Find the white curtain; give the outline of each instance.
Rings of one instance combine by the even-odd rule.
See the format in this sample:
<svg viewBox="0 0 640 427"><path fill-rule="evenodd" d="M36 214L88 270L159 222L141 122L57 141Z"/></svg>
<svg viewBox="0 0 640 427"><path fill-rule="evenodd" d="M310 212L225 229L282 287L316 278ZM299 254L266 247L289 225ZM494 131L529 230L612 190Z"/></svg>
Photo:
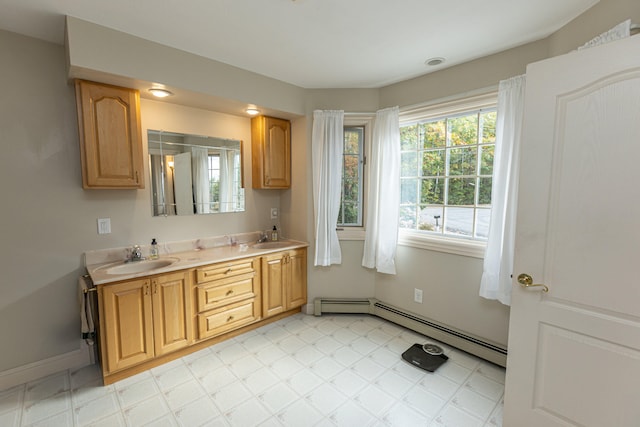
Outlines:
<svg viewBox="0 0 640 427"><path fill-rule="evenodd" d="M232 150L225 150L220 153L220 194L219 198L220 202L219 212L229 212L234 210L234 164L236 152Z"/></svg>
<svg viewBox="0 0 640 427"><path fill-rule="evenodd" d="M341 263L341 250L336 229L340 203L344 138L343 133L344 112L332 110L327 111L315 110L314 115L312 138L313 192L314 200L315 238L315 255L314 266L325 266Z"/></svg>
<svg viewBox="0 0 640 427"><path fill-rule="evenodd" d="M377 112L374 127L371 152L368 163L369 167L368 175L369 183L367 203L367 221L362 265L369 268L376 268L379 273L396 274L395 259L398 235L398 226L400 195L400 148L399 107L392 107Z"/></svg>
<svg viewBox="0 0 640 427"><path fill-rule="evenodd" d="M192 165L192 170L193 190L196 207L196 213L210 213L210 195L209 182L208 159L208 149L201 147L191 147Z"/></svg>
<svg viewBox="0 0 640 427"><path fill-rule="evenodd" d="M631 28L631 20L626 20L606 32L599 35L582 46L577 49L579 50L596 46L620 39L625 38L630 36Z"/></svg>
<svg viewBox="0 0 640 427"><path fill-rule="evenodd" d="M496 140L492 189L492 208L487 246L484 261L484 268L480 288L480 296L489 299L495 299L506 305L511 305L511 279L514 255L519 156L524 110L524 104L526 77L523 75L499 82L496 128Z"/></svg>

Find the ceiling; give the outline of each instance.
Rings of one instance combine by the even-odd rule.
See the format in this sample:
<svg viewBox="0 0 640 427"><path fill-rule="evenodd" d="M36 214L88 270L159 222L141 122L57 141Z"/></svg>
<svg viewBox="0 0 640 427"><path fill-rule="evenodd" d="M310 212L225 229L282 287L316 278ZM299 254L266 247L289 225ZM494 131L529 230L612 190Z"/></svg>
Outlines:
<svg viewBox="0 0 640 427"><path fill-rule="evenodd" d="M598 0L272 0L184 0L179 2L146 0L0 0L0 29L11 31L62 44L64 37L64 16L69 15L305 88L377 88L544 38L595 4ZM433 57L446 57L444 64L430 67L424 62Z"/></svg>

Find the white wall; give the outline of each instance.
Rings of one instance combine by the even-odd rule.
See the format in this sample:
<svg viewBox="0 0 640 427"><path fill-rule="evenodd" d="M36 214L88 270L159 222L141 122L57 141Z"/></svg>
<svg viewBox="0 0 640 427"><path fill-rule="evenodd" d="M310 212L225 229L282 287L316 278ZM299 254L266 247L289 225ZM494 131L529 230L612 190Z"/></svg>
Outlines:
<svg viewBox="0 0 640 427"><path fill-rule="evenodd" d="M77 278L84 273L82 254L89 250L149 243L154 236L159 242L265 229L270 226L269 207L280 207L280 193L250 189L250 119L144 99L141 102L142 129L146 139L146 128L210 135L243 140L245 145L246 212L182 217L152 217L149 180L144 190L82 190L74 89L66 77L64 47L0 30L0 55L3 59L0 75L3 91L0 107L0 142L3 154L0 158L0 181L2 238L0 242L2 277L0 284L0 337L2 344L0 355L0 372L77 350L80 346L80 330L77 290ZM100 217L111 218L112 234L98 236L96 220ZM149 176L148 165L145 161L145 175Z"/></svg>

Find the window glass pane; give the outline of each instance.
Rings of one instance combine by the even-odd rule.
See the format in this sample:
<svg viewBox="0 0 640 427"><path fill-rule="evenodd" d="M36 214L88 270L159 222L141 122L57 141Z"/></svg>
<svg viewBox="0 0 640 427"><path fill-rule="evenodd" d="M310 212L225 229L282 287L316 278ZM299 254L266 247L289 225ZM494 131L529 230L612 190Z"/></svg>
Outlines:
<svg viewBox="0 0 640 427"><path fill-rule="evenodd" d="M417 215L417 205L401 205L399 212L399 224L401 228L415 229L417 223L416 219Z"/></svg>
<svg viewBox="0 0 640 427"><path fill-rule="evenodd" d="M475 186L476 188L475 178L449 178L448 199L448 204L452 205L473 206L475 198Z"/></svg>
<svg viewBox="0 0 640 427"><path fill-rule="evenodd" d="M475 175L477 166L477 146L472 147L458 148L449 149L450 154L449 175Z"/></svg>
<svg viewBox="0 0 640 427"><path fill-rule="evenodd" d="M493 171L493 164L495 148L495 145L489 145L480 147L481 157L480 171L480 175L492 175Z"/></svg>
<svg viewBox="0 0 640 427"><path fill-rule="evenodd" d="M488 239L489 226L491 211L491 209L477 209L476 214L476 238L484 239Z"/></svg>
<svg viewBox="0 0 640 427"><path fill-rule="evenodd" d="M339 209L338 225L343 226L362 226L362 216L361 211L363 179L362 175L363 171L364 126L344 126L343 137L344 141L343 152L342 184L341 201L341 205Z"/></svg>
<svg viewBox="0 0 640 427"><path fill-rule="evenodd" d="M476 114L466 116L448 119L449 132L450 138L450 146L456 146L473 144L477 144L478 140L478 125L477 114Z"/></svg>
<svg viewBox="0 0 640 427"><path fill-rule="evenodd" d="M444 204L444 188L445 180L441 178L433 178L431 179L422 179L421 185L420 204Z"/></svg>
<svg viewBox="0 0 640 427"><path fill-rule="evenodd" d="M401 177L414 177L418 175L417 170L418 172L418 166L417 157L418 155L416 151L411 151L407 152L401 152Z"/></svg>
<svg viewBox="0 0 640 427"><path fill-rule="evenodd" d="M445 231L444 229L445 234L452 234L471 237L473 233L474 208L445 207Z"/></svg>
<svg viewBox="0 0 640 427"><path fill-rule="evenodd" d="M430 148L434 148L443 147L446 145L446 121L444 120L439 121L424 123L420 125L420 133L422 136L422 147L426 149Z"/></svg>
<svg viewBox="0 0 640 427"><path fill-rule="evenodd" d="M439 150L427 151L423 153L422 168L422 176L428 177L429 176L444 176L445 172L445 149Z"/></svg>
<svg viewBox="0 0 640 427"><path fill-rule="evenodd" d="M418 124L413 125L401 127L400 131L401 147L401 151L409 150L413 149L414 151L417 147L418 135Z"/></svg>
<svg viewBox="0 0 640 427"><path fill-rule="evenodd" d="M421 209L419 220L418 229L428 231L441 232L442 227L443 211L443 207L437 207L429 206Z"/></svg>
<svg viewBox="0 0 640 427"><path fill-rule="evenodd" d="M479 184L480 182L478 193L478 205L491 205L492 178L479 178Z"/></svg>
<svg viewBox="0 0 640 427"><path fill-rule="evenodd" d="M342 218L342 224L357 224L359 218L358 207L357 203L349 202L344 202L341 207L340 210L339 218Z"/></svg>
<svg viewBox="0 0 640 427"><path fill-rule="evenodd" d="M496 131L496 111L492 111L490 112L485 112L480 114L480 120L482 132L482 143L495 143Z"/></svg>
<svg viewBox="0 0 640 427"><path fill-rule="evenodd" d="M409 179L402 178L401 181L401 204L415 203L417 199L418 189L418 179L415 178Z"/></svg>
<svg viewBox="0 0 640 427"><path fill-rule="evenodd" d="M351 128L345 128L344 133L344 154L358 154L360 150L360 146L359 145L361 140L362 128L355 127Z"/></svg>

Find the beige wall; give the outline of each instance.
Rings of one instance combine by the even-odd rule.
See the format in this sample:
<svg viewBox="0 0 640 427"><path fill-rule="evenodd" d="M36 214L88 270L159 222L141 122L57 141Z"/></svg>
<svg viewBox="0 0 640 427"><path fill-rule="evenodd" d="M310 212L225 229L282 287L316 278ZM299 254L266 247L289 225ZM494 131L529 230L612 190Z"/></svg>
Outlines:
<svg viewBox="0 0 640 427"><path fill-rule="evenodd" d="M311 159L310 140L313 109L334 108L365 112L392 105L408 106L485 90L504 78L523 73L528 62L568 51L628 17L640 23L640 3L635 0L603 0L549 39L377 90L307 90L201 59L187 64L193 58L180 52L168 52L175 65L155 68L152 74L138 58L146 60L166 52L158 46L105 31L81 23L74 29L93 32L70 55L75 57L78 72L96 76L108 74L115 79L129 79L137 85L143 80L172 83L188 92L203 92L234 105L252 101L286 114L292 119L293 185L290 191L247 190L247 211L242 214L226 214L186 218L151 218L149 189L138 191L82 191L73 87L68 84L64 47L0 31L0 81L4 82L0 119L0 142L4 150L0 160L0 193L3 197L0 221L3 230L0 251L3 275L0 284L0 372L76 350L80 346L76 286L77 277L82 273L82 253L88 250L145 243L155 236L162 242L265 228L270 225L269 207L280 207L283 235L312 241ZM374 297L502 344L507 340L508 309L500 304L477 297L482 260L401 246L398 251L398 276L381 275L361 267L362 241L342 242L344 264L328 268L309 267L309 297ZM147 100L142 101L143 127L209 134L243 139L249 148L249 120L241 117ZM96 218L111 217L113 234L97 235ZM424 304L413 304L413 288L424 289ZM106 42L113 37L121 41L117 50ZM205 107L207 99L197 98L193 106ZM247 148L245 166L251 152Z"/></svg>

